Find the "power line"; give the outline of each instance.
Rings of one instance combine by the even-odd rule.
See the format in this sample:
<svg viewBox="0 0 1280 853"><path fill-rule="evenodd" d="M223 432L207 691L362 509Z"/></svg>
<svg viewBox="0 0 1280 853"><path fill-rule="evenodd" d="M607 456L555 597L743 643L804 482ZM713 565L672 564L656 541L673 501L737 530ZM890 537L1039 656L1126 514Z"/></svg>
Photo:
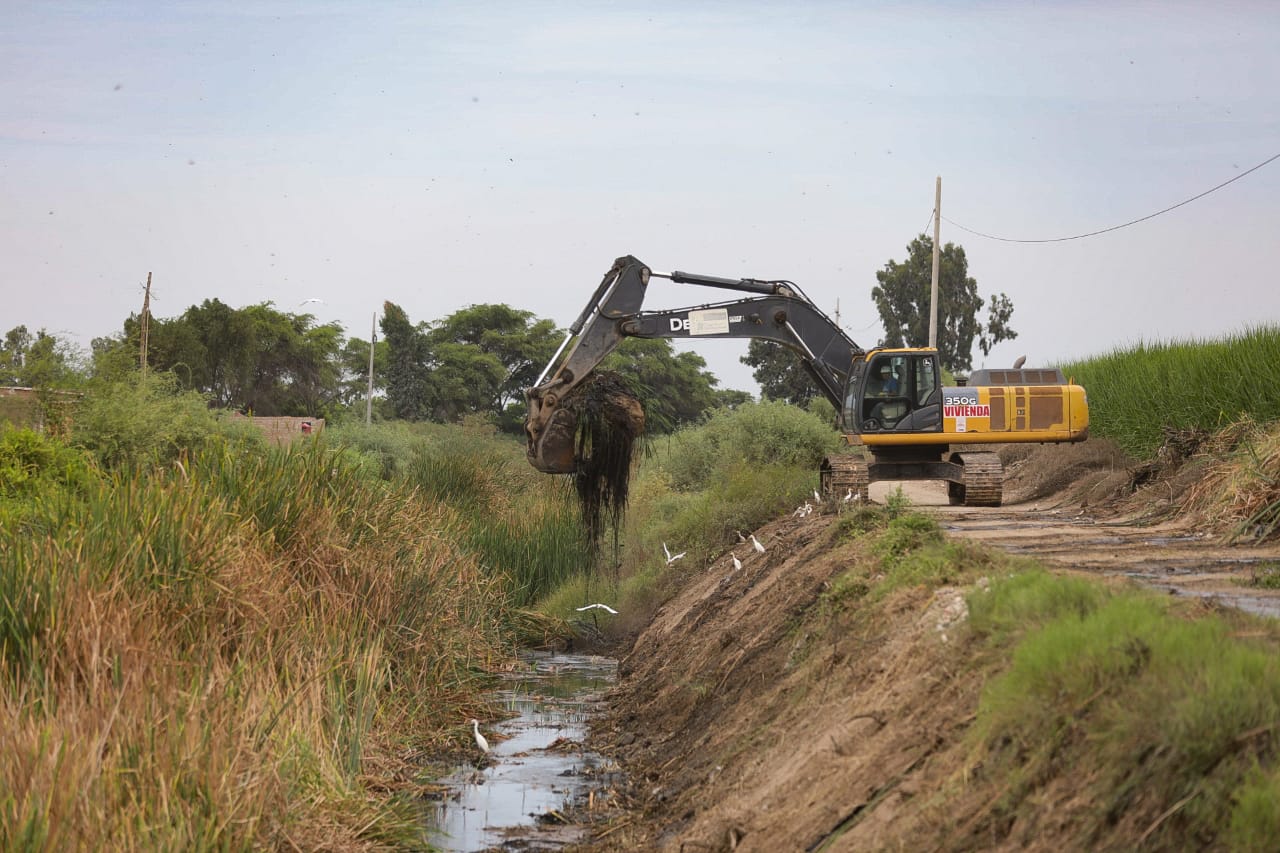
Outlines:
<svg viewBox="0 0 1280 853"><path fill-rule="evenodd" d="M1146 221L1181 207L1206 196L1238 180L1280 158L1279 153L1252 167L1244 172L1207 190L1171 206L1139 218L1117 225L1081 234L1064 237L1037 239L1019 239L998 236L981 232L958 223L945 216L941 218L959 229L978 236L998 241L1016 243L1046 243L1070 241L1098 235L1114 231Z"/></svg>

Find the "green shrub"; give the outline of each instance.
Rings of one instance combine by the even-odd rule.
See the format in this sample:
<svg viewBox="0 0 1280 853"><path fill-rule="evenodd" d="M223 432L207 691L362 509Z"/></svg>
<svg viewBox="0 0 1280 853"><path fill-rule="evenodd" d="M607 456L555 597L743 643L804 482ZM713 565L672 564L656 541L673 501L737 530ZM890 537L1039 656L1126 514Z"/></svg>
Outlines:
<svg viewBox="0 0 1280 853"><path fill-rule="evenodd" d="M0 427L0 526L15 525L29 531L41 514L40 508L53 506L64 500L81 497L97 479L89 460L83 452L67 446L60 441L29 430Z"/></svg>
<svg viewBox="0 0 1280 853"><path fill-rule="evenodd" d="M1227 835L1229 850L1264 853L1275 849L1276 839L1280 837L1280 810L1275 806L1280 800L1280 769L1274 768L1266 772L1255 766L1236 793L1236 801L1231 814Z"/></svg>
<svg viewBox="0 0 1280 853"><path fill-rule="evenodd" d="M360 458L368 461L383 479L388 479L406 472L413 456L413 449L425 440L420 431L416 431L406 422L400 421L374 423L370 425L349 422L344 424L326 426L324 437L331 446L349 448Z"/></svg>
<svg viewBox="0 0 1280 853"><path fill-rule="evenodd" d="M892 518L886 528L873 547L873 551L888 566L901 557L926 545L943 543L943 533L936 520L930 516L914 512L910 512Z"/></svg>
<svg viewBox="0 0 1280 853"><path fill-rule="evenodd" d="M221 419L209 409L203 397L195 392L181 392L171 374L152 374L145 377L136 374L128 380L100 387L82 402L75 415L73 430L73 442L86 449L107 469L116 469L145 464L168 464L180 459L184 454L197 452L211 444L228 442L241 446L259 449L265 446L265 441L258 430L248 423L240 424Z"/></svg>
<svg viewBox="0 0 1280 853"><path fill-rule="evenodd" d="M723 552L725 546L738 542L738 533L753 530L791 509L808 495L816 483L816 468L807 470L780 464L759 464L738 463L722 466L704 490L682 496L669 504L677 509L671 516L662 538L676 550L688 552L690 564L704 563L709 556Z"/></svg>
<svg viewBox="0 0 1280 853"><path fill-rule="evenodd" d="M839 544L885 528L890 520L886 511L877 505L871 504L860 504L851 511L842 514L832 527L832 540L834 544Z"/></svg>
<svg viewBox="0 0 1280 853"><path fill-rule="evenodd" d="M816 473L823 457L839 448L841 439L833 427L814 414L784 402L766 401L759 403L745 403L734 409L718 409L702 424L680 430L667 443L667 452L662 465L670 474L672 487L681 490L694 490L708 487L715 477L717 469L732 460L751 466L765 465L802 468Z"/></svg>
<svg viewBox="0 0 1280 853"><path fill-rule="evenodd" d="M0 502L21 499L30 499L50 488L78 489L88 485L95 477L84 455L59 441L27 429L0 428Z"/></svg>

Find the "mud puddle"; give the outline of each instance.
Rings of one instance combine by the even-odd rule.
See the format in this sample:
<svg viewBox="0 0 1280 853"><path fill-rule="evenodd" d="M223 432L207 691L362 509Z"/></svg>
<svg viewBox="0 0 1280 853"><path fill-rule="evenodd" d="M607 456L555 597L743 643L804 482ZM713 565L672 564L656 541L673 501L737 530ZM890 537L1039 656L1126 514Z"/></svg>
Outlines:
<svg viewBox="0 0 1280 853"><path fill-rule="evenodd" d="M615 780L617 767L597 754L584 749L588 721L601 707L604 692L616 682L616 661L605 657L531 652L521 655L521 669L504 675L504 684L493 696L512 715L509 719L481 729L491 745L487 758L474 764L461 765L440 781L451 790L429 814L429 842L444 851L556 850L581 840L583 829L571 822L570 811L595 797L593 791Z"/></svg>

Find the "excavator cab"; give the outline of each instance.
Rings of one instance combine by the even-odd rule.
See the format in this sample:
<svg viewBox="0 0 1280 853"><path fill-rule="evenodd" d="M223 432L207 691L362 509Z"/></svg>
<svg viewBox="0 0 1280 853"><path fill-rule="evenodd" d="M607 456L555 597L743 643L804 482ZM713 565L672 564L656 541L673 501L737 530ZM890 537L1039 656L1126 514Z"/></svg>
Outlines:
<svg viewBox="0 0 1280 853"><path fill-rule="evenodd" d="M936 349L896 349L892 350L875 350L865 355L861 369L852 371L845 395L843 417L845 432L853 434L892 432L936 432L942 429L940 373Z"/></svg>

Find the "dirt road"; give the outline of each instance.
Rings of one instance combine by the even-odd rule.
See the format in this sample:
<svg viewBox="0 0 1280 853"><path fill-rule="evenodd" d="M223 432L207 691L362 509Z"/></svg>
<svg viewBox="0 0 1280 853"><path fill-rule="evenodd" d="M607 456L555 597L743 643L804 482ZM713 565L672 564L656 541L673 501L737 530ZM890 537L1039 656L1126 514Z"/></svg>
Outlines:
<svg viewBox="0 0 1280 853"><path fill-rule="evenodd" d="M946 533L980 540L1012 553L1025 555L1061 570L1130 578L1173 594L1203 597L1260 615L1280 617L1280 591L1252 585L1260 572L1280 570L1280 545L1260 547L1224 544L1221 538L1179 522L1145 523L1131 516L1099 517L1082 508L1051 502L1013 502L997 508L950 507L942 482L874 483L871 499L882 502L900 486L909 500L937 515Z"/></svg>

